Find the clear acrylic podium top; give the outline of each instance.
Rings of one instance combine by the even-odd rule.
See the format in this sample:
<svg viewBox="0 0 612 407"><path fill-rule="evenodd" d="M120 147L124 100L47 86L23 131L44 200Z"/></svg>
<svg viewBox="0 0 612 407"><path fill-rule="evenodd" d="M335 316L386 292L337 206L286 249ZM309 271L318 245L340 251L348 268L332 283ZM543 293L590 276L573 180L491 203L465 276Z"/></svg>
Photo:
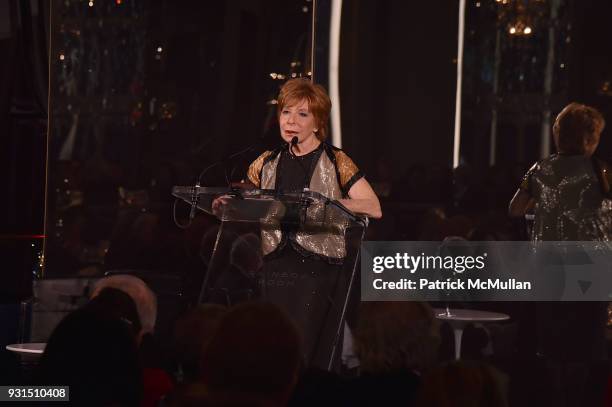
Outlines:
<svg viewBox="0 0 612 407"><path fill-rule="evenodd" d="M211 187L175 186L172 191L172 195L190 204L197 198L197 208L218 218L222 221L243 222L270 222L293 223L308 227L336 227L344 228L354 226L364 226L365 218L356 215L336 201L331 200L317 192L306 190L299 192L279 192L275 190L251 189L232 189L225 187ZM212 205L214 200L223 196L229 196L233 198L226 201L221 210L213 210Z"/></svg>

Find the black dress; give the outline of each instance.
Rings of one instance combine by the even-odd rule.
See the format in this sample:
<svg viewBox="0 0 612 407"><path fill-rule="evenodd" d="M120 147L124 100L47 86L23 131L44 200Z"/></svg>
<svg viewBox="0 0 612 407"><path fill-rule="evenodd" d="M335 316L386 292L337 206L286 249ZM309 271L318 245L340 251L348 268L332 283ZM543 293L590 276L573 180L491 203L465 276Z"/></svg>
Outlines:
<svg viewBox="0 0 612 407"><path fill-rule="evenodd" d="M294 226L282 224L282 241L276 250L265 257L261 283L262 299L278 304L291 316L303 335L304 355L307 365L327 369L342 310L347 286L346 273L342 272L343 268L341 264L332 264L325 259L306 251L297 245L293 240L296 230ZM300 191L310 183L311 169L321 153L319 148L310 153L299 157L292 156L286 150L281 153L278 170L276 189L283 192ZM340 352L338 348L336 355L336 362Z"/></svg>

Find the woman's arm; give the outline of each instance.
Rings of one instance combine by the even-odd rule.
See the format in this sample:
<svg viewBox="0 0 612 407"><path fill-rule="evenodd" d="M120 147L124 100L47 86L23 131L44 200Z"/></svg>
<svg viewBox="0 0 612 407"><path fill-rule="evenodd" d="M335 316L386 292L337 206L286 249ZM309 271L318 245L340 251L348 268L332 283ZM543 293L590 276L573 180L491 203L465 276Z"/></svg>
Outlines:
<svg viewBox="0 0 612 407"><path fill-rule="evenodd" d="M366 215L370 217L378 219L382 217L382 213L380 203L378 198L369 183L363 178L361 178L351 187L348 193L350 199L341 199L339 202L354 213Z"/></svg>
<svg viewBox="0 0 612 407"><path fill-rule="evenodd" d="M514 217L523 217L527 211L529 209L533 207L535 203L535 201L527 191L523 189L519 188L516 192L511 201L509 205L509 216Z"/></svg>

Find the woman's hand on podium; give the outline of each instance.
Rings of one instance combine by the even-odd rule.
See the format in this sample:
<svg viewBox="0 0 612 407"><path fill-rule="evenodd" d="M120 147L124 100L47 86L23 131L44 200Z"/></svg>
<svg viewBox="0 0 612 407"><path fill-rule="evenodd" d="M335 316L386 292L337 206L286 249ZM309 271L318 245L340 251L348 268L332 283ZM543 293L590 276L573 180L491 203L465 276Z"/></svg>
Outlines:
<svg viewBox="0 0 612 407"><path fill-rule="evenodd" d="M223 195L214 199L211 206L212 211L215 216L219 216L223 214L224 211L226 206L228 205L230 200L233 199L230 195Z"/></svg>

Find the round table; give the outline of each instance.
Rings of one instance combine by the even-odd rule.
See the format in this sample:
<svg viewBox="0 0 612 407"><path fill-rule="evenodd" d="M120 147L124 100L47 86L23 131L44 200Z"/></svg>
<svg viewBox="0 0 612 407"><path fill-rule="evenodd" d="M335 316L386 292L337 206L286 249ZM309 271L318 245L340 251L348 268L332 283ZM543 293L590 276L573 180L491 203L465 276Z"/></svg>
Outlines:
<svg viewBox="0 0 612 407"><path fill-rule="evenodd" d="M20 343L18 344L11 344L6 346L7 350L20 354L38 354L38 355L43 353L47 343Z"/></svg>
<svg viewBox="0 0 612 407"><path fill-rule="evenodd" d="M455 344L455 359L459 361L461 353L461 344L463 332L465 327L468 323L479 322L493 322L502 321L510 319L509 315L501 313L485 311L465 309L450 309L436 308L434 311L437 319L449 322L449 323L453 329Z"/></svg>

